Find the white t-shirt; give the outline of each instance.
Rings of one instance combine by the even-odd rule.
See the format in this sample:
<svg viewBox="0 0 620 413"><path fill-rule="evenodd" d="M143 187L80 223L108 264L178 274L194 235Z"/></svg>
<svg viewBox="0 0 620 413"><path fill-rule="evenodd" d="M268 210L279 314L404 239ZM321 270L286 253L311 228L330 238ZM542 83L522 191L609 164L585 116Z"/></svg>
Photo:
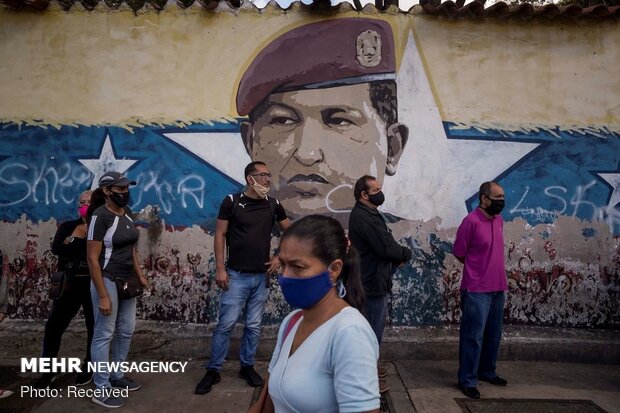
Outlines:
<svg viewBox="0 0 620 413"><path fill-rule="evenodd" d="M299 347L292 356L288 357L295 334L303 317L299 319L288 335L286 340L282 342L284 331L293 313L289 314L281 324L277 343L269 367L270 378L268 385L269 393L277 413L293 412L300 413L362 412L380 408L380 400L377 371L377 363L379 355L379 347L376 336L365 318L354 307L346 307L314 331Z"/></svg>

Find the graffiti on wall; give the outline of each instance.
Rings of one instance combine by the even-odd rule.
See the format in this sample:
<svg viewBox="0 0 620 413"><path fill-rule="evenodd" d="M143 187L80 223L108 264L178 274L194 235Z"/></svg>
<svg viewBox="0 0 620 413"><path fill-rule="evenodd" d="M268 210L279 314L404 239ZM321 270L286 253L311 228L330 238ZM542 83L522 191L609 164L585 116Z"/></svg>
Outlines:
<svg viewBox="0 0 620 413"><path fill-rule="evenodd" d="M49 250L50 239L42 239L40 226L73 218L79 192L92 187L106 170L120 170L138 182L131 190L131 206L142 228L141 253L147 275L152 279L150 294L139 301L140 318L211 323L217 318L218 292L214 282L212 227L222 198L243 188L243 167L251 160L265 160L273 173L273 192L293 218L312 213L331 214L345 223L354 202L351 188L359 176L370 173L383 182L387 201L383 209L394 217L392 228L400 242L414 249L414 258L395 274L391 316L393 325L420 325L459 321L460 266L450 253L455 230L463 217L477 205L477 189L481 182L495 179L506 189L506 253L509 287L506 315L508 322L544 325L607 326L620 324L619 292L620 288L620 133L600 125L587 128L545 127L502 128L452 122L442 118L414 36L409 32L400 60L390 24L380 19L355 18L330 20L300 26L278 35L249 58L236 86L236 115L227 120L135 126L49 126L9 123L0 124L0 207L1 225L26 225L5 261L16 317L41 318L47 314L46 283L57 262ZM289 310L275 284L267 308L266 322L276 322ZM290 53L290 43L300 46Z"/></svg>

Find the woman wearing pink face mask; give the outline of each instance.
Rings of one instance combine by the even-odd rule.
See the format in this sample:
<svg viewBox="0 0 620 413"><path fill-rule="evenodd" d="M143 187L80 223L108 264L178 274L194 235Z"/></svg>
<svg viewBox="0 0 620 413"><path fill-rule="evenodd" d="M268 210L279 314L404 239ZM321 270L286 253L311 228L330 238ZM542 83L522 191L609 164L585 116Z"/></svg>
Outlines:
<svg viewBox="0 0 620 413"><path fill-rule="evenodd" d="M85 323L87 330L86 356L82 370L76 378L76 385L81 386L88 384L92 378L92 374L86 371L86 364L90 359L90 349L93 333L94 319L90 291L90 276L86 257L87 214L91 200L92 191L85 191L80 195L76 212L78 219L66 222L60 225L54 237L52 245L52 252L59 256L58 271L65 270L68 278L67 286L59 299L55 300L45 327L45 333L43 341L43 349L41 357L58 357L62 336L71 321L81 308L83 309ZM33 386L40 388L47 388L54 379L54 373L44 373Z"/></svg>

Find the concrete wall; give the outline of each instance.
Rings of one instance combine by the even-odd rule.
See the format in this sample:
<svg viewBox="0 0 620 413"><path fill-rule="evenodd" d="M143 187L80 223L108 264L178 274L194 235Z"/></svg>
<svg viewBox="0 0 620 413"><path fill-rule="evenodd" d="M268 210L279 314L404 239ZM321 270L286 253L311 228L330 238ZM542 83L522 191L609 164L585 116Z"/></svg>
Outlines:
<svg viewBox="0 0 620 413"><path fill-rule="evenodd" d="M544 22L444 20L428 16L343 12L329 17L299 12L228 10L225 5L210 13L197 6L184 10L171 7L162 12L109 11L101 4L94 12L49 10L43 13L0 11L0 242L13 319L44 319L51 305L46 296L48 277L57 263L49 247L58 223L76 216L75 204L80 191L92 187L104 170L119 169L138 182L130 195L141 224L140 253L154 289L139 301L139 317L148 320L212 323L217 319L217 288L214 283L213 226L220 202L226 194L240 190L243 166L253 158L267 160L275 176L274 192L294 218L312 212L332 214L345 221L353 200L350 185L363 173L373 173L383 181L387 200L383 210L396 218L391 227L398 240L414 248L414 258L395 275L392 316L394 325L414 326L457 322L461 267L450 253L457 225L477 205L476 190L482 181L495 179L506 189L505 244L509 286L506 314L507 323L577 327L618 327L620 323L620 77L620 26L613 21ZM327 139L335 129L302 130L282 137L262 135L249 148L240 136L245 118L235 109L239 81L261 50L289 31L314 22L343 18L367 18L387 21L393 33L393 57L396 65L398 121L408 128L408 139L390 147L385 124L353 89L322 88L317 96L296 92L287 97L309 110L319 105L352 105L376 132L360 135L362 129L337 130L342 140ZM319 174L329 182L329 192L307 183L302 196L285 183L292 174ZM271 292L265 322L275 324L289 311L276 285ZM306 163L301 154L324 156ZM291 64L282 53L280 66ZM356 43L348 45L354 56Z"/></svg>

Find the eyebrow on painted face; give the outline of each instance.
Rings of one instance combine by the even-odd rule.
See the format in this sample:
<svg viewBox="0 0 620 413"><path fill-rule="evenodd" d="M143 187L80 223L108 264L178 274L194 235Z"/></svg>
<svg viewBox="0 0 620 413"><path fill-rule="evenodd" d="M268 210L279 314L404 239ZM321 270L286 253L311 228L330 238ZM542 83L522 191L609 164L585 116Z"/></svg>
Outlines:
<svg viewBox="0 0 620 413"><path fill-rule="evenodd" d="M285 126L298 123L301 119L300 114L293 108L283 103L271 102L267 102L265 106L258 114L254 120L258 121L264 117L269 125L280 126Z"/></svg>
<svg viewBox="0 0 620 413"><path fill-rule="evenodd" d="M321 110L321 115L323 123L331 127L344 127L352 125L358 126L364 124L367 120L363 113L359 110L345 106L343 107L331 107Z"/></svg>

